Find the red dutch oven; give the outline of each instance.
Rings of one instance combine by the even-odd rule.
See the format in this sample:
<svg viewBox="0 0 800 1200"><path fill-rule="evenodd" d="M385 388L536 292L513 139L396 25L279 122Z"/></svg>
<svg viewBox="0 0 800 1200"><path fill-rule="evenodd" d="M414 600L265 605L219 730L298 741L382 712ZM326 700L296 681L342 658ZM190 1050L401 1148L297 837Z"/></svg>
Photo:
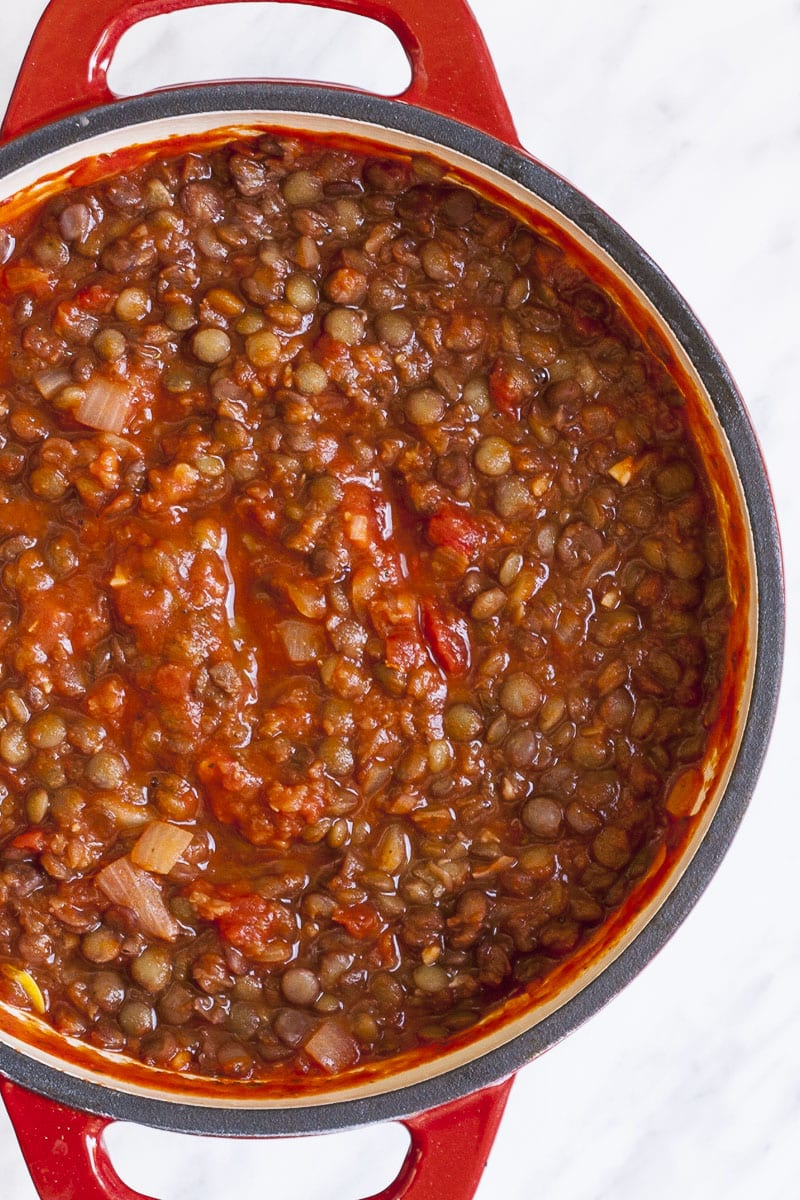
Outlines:
<svg viewBox="0 0 800 1200"><path fill-rule="evenodd" d="M690 835L677 862L641 887L576 971L557 977L541 1002L517 998L479 1024L469 1038L409 1068L376 1070L353 1085L333 1084L310 1095L281 1095L236 1084L174 1077L69 1043L28 1015L0 1008L0 1088L41 1200L147 1200L120 1182L103 1147L102 1133L111 1120L124 1120L187 1133L251 1137L320 1133L380 1120L402 1119L412 1143L398 1179L373 1200L470 1200L478 1184L516 1070L547 1049L612 998L655 955L699 898L735 833L758 776L776 707L783 643L783 600L780 550L774 510L760 453L741 399L716 348L674 287L632 239L588 199L522 150L483 38L464 0L315 0L320 5L380 20L395 32L410 59L413 81L401 98L386 99L339 87L257 82L194 85L116 101L106 84L106 70L122 33L144 18L198 5L191 0L52 0L34 35L1 130L0 200L49 177L68 177L71 166L92 155L230 127L240 131L265 126L340 134L435 156L517 210L540 214L597 264L604 278L647 320L667 347L693 397L691 415L716 497L727 548L737 609L721 708L724 715L705 762Z"/></svg>

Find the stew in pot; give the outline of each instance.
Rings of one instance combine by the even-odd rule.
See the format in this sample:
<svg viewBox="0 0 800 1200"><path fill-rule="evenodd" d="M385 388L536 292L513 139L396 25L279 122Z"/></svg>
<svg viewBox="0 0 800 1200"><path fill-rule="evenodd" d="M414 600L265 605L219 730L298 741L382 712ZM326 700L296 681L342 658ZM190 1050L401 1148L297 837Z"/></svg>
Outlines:
<svg viewBox="0 0 800 1200"><path fill-rule="evenodd" d="M113 161L0 224L0 998L97 1047L178 1072L283 1081L329 1074L451 1038L515 992L535 993L554 966L578 952L660 858L679 847L701 786L701 764L718 702L731 607L720 527L681 391L659 356L575 252L461 183L434 160L375 156L341 143L270 134Z"/></svg>

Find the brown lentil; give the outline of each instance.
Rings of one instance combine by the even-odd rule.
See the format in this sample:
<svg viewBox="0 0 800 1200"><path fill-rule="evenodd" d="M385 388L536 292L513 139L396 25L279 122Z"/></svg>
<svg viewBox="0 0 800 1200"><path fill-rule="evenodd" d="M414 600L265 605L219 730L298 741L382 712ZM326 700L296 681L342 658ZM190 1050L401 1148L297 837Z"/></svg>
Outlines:
<svg viewBox="0 0 800 1200"><path fill-rule="evenodd" d="M281 351L281 343L277 336L268 329L252 333L246 340L245 347L247 356L252 364L258 368L268 367L278 361Z"/></svg>
<svg viewBox="0 0 800 1200"><path fill-rule="evenodd" d="M231 343L228 334L222 330L214 328L204 328L195 333L192 342L192 347L195 357L205 364L216 364L225 360L230 353Z"/></svg>
<svg viewBox="0 0 800 1200"><path fill-rule="evenodd" d="M129 287L121 290L114 307L115 314L121 321L130 322L138 322L148 315L151 309L151 299L147 292L141 288L135 287Z"/></svg>
<svg viewBox="0 0 800 1200"><path fill-rule="evenodd" d="M432 389L422 388L410 393L406 401L406 413L411 422L419 426L433 425L442 419L445 411L444 399L440 393Z"/></svg>
<svg viewBox="0 0 800 1200"><path fill-rule="evenodd" d="M505 439L493 436L483 439L477 446L474 458L477 469L483 474L490 476L500 476L506 474L511 468L511 447Z"/></svg>

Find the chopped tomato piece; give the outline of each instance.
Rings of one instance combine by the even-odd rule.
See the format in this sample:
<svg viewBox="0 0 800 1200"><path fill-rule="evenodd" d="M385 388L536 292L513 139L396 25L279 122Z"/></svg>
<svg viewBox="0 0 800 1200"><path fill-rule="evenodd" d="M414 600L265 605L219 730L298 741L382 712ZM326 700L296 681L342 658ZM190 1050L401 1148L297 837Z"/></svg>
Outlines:
<svg viewBox="0 0 800 1200"><path fill-rule="evenodd" d="M216 922L221 936L232 945L258 959L264 958L265 949L277 942L292 944L296 935L293 917L284 905L255 893L238 891L235 885L223 885L216 887L205 880L191 887L188 897L200 917Z"/></svg>
<svg viewBox="0 0 800 1200"><path fill-rule="evenodd" d="M392 540L392 516L388 500L377 491L359 483L346 484L341 508L346 536L351 543L355 553L369 555L369 561L379 573L383 584L398 585L403 578L397 546Z"/></svg>
<svg viewBox="0 0 800 1200"><path fill-rule="evenodd" d="M484 540L484 533L481 527L468 512L452 504L444 507L431 517L428 527L428 536L435 545L455 550L471 559Z"/></svg>
<svg viewBox="0 0 800 1200"><path fill-rule="evenodd" d="M232 793L239 797L253 798L258 790L258 779L250 773L242 763L225 750L211 751L208 757L200 759L197 766L198 777L207 788L212 789L212 805L218 792ZM223 815L219 819L226 819Z"/></svg>
<svg viewBox="0 0 800 1200"><path fill-rule="evenodd" d="M98 284L93 284L76 292L72 302L85 311L97 312L109 307L116 294L114 290L105 287Z"/></svg>
<svg viewBox="0 0 800 1200"><path fill-rule="evenodd" d="M319 761L310 765L301 777L293 778L290 772L282 776L279 768L255 749L241 750L236 758L225 750L212 748L198 760L197 773L216 817L222 822L238 826L242 835L255 845L288 846L291 840L300 836L304 827L317 821L330 803L332 786Z"/></svg>
<svg viewBox="0 0 800 1200"><path fill-rule="evenodd" d="M375 945L369 952L369 959L370 965L386 970L394 970L400 963L401 959L395 935L389 929L385 929L379 936Z"/></svg>
<svg viewBox="0 0 800 1200"><path fill-rule="evenodd" d="M469 669L471 659L471 649L467 622L456 610L445 607L434 599L426 599L422 602L423 630L435 660L449 675L462 675Z"/></svg>
<svg viewBox="0 0 800 1200"><path fill-rule="evenodd" d="M286 933L286 910L279 904L257 895L251 895L236 899L228 913L221 915L218 920L218 927L221 935L234 946L257 957L267 944Z"/></svg>
<svg viewBox="0 0 800 1200"><path fill-rule="evenodd" d="M36 853L41 853L47 844L45 831L40 829L30 829L18 835L12 840L11 844L14 848L21 849L30 850Z"/></svg>
<svg viewBox="0 0 800 1200"><path fill-rule="evenodd" d="M3 280L6 287L11 293L30 292L37 298L43 298L51 294L55 286L56 281L55 277L50 271L32 265L18 264L6 268L3 275Z"/></svg>
<svg viewBox="0 0 800 1200"><path fill-rule="evenodd" d="M505 414L518 417L522 405L529 394L519 370L514 370L510 363L500 357L495 360L489 378L489 389L491 397L497 407Z"/></svg>
<svg viewBox="0 0 800 1200"><path fill-rule="evenodd" d="M346 907L336 909L332 915L334 921L343 926L350 935L361 940L369 940L377 936L383 928L383 922L378 912L372 904L365 902Z"/></svg>
<svg viewBox="0 0 800 1200"><path fill-rule="evenodd" d="M353 385L357 377L357 370L353 362L351 348L323 333L317 341L316 348L320 363L324 367L330 378L341 387L346 388Z"/></svg>
<svg viewBox="0 0 800 1200"><path fill-rule="evenodd" d="M416 629L412 627L401 627L395 629L387 636L385 644L386 648L385 656L387 665L395 670L409 671L423 665L427 658L426 652Z"/></svg>

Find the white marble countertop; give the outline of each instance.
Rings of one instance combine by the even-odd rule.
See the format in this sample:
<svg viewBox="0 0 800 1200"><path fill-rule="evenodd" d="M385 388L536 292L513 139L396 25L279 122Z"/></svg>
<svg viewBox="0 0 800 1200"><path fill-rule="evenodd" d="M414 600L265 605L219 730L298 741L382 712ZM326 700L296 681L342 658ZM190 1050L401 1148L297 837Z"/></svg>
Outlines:
<svg viewBox="0 0 800 1200"><path fill-rule="evenodd" d="M800 8L795 0L678 0L662 5L646 0L560 0L473 0L524 144L602 205L644 246L684 293L723 352L742 391L764 448L782 524L789 597L788 652L780 711L765 769L740 834L700 904L662 953L613 1003L570 1038L519 1073L478 1200L754 1200L784 1200L800 1194L800 914L796 896L800 818L796 749L800 719L800 670L795 604L800 591L800 511L797 458L800 441L800 228ZM233 1194L289 1200L358 1200L386 1184L403 1153L397 1132L369 1129L314 1142L250 1143L215 1142L118 1127L112 1138L117 1162L130 1182L161 1200L225 1200ZM262 7L243 4L181 19L179 33L136 32L114 80L133 89L191 78L295 73L378 86L389 70L385 41L346 35L342 16L301 9L280 11L277 27ZM19 0L0 15L0 109L4 106L43 0ZM0 1190L4 1200L35 1200L6 1113L0 1110Z"/></svg>

